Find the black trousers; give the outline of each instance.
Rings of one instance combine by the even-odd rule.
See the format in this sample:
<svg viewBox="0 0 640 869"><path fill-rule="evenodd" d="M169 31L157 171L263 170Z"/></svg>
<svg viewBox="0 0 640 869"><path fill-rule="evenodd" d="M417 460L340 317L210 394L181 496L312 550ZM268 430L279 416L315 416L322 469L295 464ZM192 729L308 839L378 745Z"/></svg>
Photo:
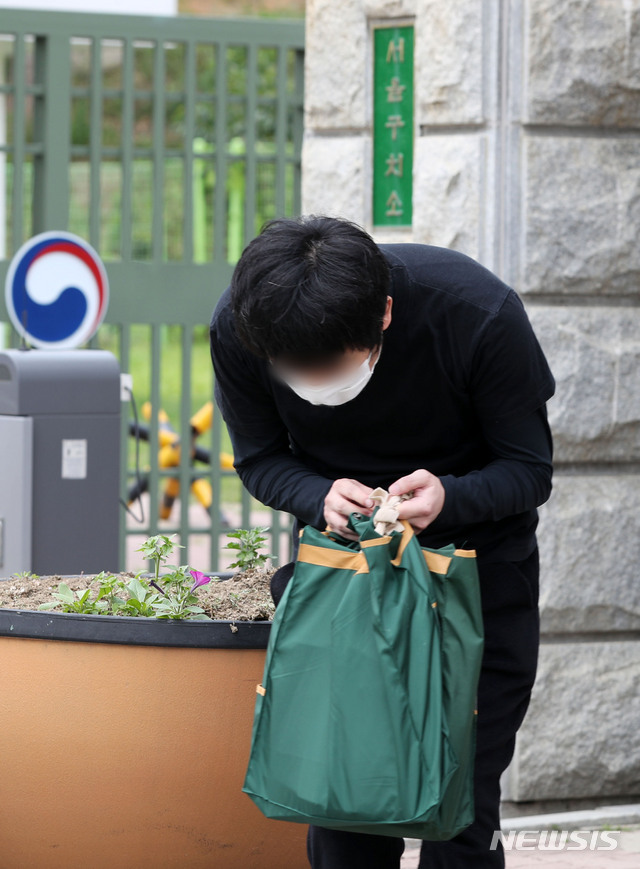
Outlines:
<svg viewBox="0 0 640 869"><path fill-rule="evenodd" d="M537 669L539 638L538 596L539 592L539 560L537 546L528 558L519 562L484 562L480 556L478 562L485 635L485 644L478 691L478 709L476 751L474 773L475 821L452 840L437 842L423 841L418 869L504 869L505 859L502 843L493 851L490 846L495 831L500 829L500 777L513 756L516 733L524 719ZM405 842L398 838L336 831L310 825L307 840L307 852L312 869L398 869Z"/></svg>

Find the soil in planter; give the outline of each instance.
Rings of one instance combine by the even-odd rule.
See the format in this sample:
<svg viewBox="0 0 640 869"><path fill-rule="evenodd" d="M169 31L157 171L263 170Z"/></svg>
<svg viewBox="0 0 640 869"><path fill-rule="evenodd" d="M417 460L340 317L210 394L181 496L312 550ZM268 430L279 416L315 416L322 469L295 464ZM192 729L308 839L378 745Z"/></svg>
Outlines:
<svg viewBox="0 0 640 869"><path fill-rule="evenodd" d="M244 621L251 620L270 620L275 611L270 592L270 579L275 571L251 570L235 574L232 578L221 580L212 579L209 584L198 589L197 596L200 604L210 618L216 619ZM64 582L74 591L88 588L97 589L93 577L85 576L71 577L43 576L39 577L12 577L7 580L0 581L0 608L28 610L37 610L40 604L50 601L60 582ZM134 574L126 572L123 577L127 579L133 578ZM60 606L52 612L63 611Z"/></svg>

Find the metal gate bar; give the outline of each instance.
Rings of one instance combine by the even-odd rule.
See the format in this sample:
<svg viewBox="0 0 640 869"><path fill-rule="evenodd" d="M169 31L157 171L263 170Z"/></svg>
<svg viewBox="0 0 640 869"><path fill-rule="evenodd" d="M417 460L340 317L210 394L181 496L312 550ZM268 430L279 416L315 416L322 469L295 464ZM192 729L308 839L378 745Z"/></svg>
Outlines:
<svg viewBox="0 0 640 869"><path fill-rule="evenodd" d="M152 409L149 421L149 517L143 533L157 533L161 527L178 534L189 558L189 540L203 531L191 522L189 493L193 473L189 452L193 406L194 330L205 325L218 298L228 284L238 250L255 236L263 219L300 212L300 161L302 138L304 24L299 22L128 16L3 10L0 19L0 45L10 77L0 76L0 107L9 117L12 135L0 144L11 186L11 200L0 204L0 215L11 235L6 251L0 250L0 279L3 283L10 257L30 235L47 230L78 230L103 257L110 280L111 300L106 322L91 345L108 347L118 354L123 372L132 370L132 328L147 327L150 376L148 395ZM180 394L175 422L183 447L178 467L162 470L158 466L159 433L158 412L167 397L162 382L167 326L178 327ZM197 469L211 483L210 569L219 568L221 483L235 473L218 467L224 432L218 413L214 413L211 436L211 467ZM181 495L178 520L169 526L158 521L157 506L166 477L179 478ZM271 512L272 552L282 552L290 518ZM121 561L124 566L126 538L142 530L130 527L123 510L121 522ZM243 489L240 507L240 527L251 524L251 499ZM121 474L121 489L124 497L135 473L124 461ZM123 456L128 454L128 419L122 419ZM78 138L82 111L86 111L88 131ZM0 298L0 322L6 321L4 298Z"/></svg>

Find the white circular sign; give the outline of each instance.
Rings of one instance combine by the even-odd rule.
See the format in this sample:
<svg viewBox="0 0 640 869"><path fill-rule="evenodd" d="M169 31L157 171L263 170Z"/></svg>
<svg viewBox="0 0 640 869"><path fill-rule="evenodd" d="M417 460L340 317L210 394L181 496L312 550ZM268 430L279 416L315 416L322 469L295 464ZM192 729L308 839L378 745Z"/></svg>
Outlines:
<svg viewBox="0 0 640 869"><path fill-rule="evenodd" d="M107 274L101 259L93 248L81 238L68 232L54 231L40 234L28 240L16 253L10 263L5 282L5 297L8 314L18 333L33 346L46 349L71 348L83 345L95 334L107 310L109 292Z"/></svg>

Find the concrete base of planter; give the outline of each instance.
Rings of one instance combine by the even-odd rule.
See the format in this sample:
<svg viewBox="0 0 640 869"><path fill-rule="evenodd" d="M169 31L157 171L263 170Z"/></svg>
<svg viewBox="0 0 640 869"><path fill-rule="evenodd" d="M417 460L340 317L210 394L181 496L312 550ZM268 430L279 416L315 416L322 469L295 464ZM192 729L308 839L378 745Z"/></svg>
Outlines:
<svg viewBox="0 0 640 869"><path fill-rule="evenodd" d="M6 809L0 816L1 865L8 867L127 869L151 866L158 869L306 869L306 826L267 820L241 790L248 760L256 685L261 681L268 623L256 629L265 636L250 648L241 648L242 622L235 634L227 623L217 623L214 630L239 640L236 648L197 648L172 645L141 645L33 638L12 636L11 623L18 624L21 616L4 609L0 623L0 731L2 743L1 803ZM135 620L142 631L164 627L173 635L197 625L150 625L151 620ZM61 616L39 613L39 619L54 620L54 629L59 631Z"/></svg>

